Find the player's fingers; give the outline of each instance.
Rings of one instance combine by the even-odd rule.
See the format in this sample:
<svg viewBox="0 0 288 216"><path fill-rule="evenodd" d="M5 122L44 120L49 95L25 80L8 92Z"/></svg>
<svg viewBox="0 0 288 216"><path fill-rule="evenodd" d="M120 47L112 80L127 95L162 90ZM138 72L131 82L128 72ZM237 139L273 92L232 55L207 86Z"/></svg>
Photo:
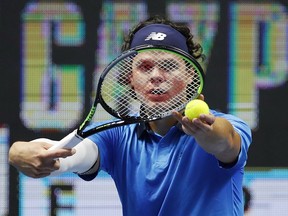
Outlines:
<svg viewBox="0 0 288 216"><path fill-rule="evenodd" d="M210 114L209 115L201 114L199 117L199 119L203 122L204 122L209 125L211 125L215 122L215 118L216 119L214 115Z"/></svg>
<svg viewBox="0 0 288 216"><path fill-rule="evenodd" d="M60 165L59 159L51 159L46 157L40 156L39 155L39 160L35 161L32 164L31 162L31 167L34 173L42 173L51 172L56 170L59 169Z"/></svg>
<svg viewBox="0 0 288 216"><path fill-rule="evenodd" d="M49 162L49 160L47 163L44 167L43 171L51 172L59 169L60 167L60 162L58 158L56 159L54 159Z"/></svg>
<svg viewBox="0 0 288 216"><path fill-rule="evenodd" d="M54 161L49 162L45 161L45 163L44 163L40 161L39 163L31 164L31 166L22 168L21 171L23 173L28 176L35 178L39 178L48 176L54 171L58 169L59 169L59 165L56 165L57 164L56 161L52 162ZM59 162L57 163L59 164Z"/></svg>
<svg viewBox="0 0 288 216"><path fill-rule="evenodd" d="M34 178L41 178L46 177L50 175L52 171L40 171L42 172L36 171L32 171L34 172L31 172L28 174L27 175Z"/></svg>
<svg viewBox="0 0 288 216"><path fill-rule="evenodd" d="M186 117L184 116L179 112L174 111L173 110L172 115L177 121L181 123L182 127L182 129L184 132L185 133L191 135L195 134L196 130L197 129L192 126L194 125L191 125L191 121Z"/></svg>
<svg viewBox="0 0 288 216"><path fill-rule="evenodd" d="M172 114L174 117L175 118L182 124L182 129L185 133L190 135L194 135L198 132L200 131L199 125L194 124L193 121L189 120L188 117L184 116L183 117L181 113L174 111L176 112L172 112Z"/></svg>
<svg viewBox="0 0 288 216"><path fill-rule="evenodd" d="M36 175L37 173L37 175L42 174L49 174L54 171L58 170L60 168L52 167L44 167L42 168L34 168L36 169L32 172Z"/></svg>
<svg viewBox="0 0 288 216"><path fill-rule="evenodd" d="M204 95L202 94L200 94L197 99L203 100L204 102Z"/></svg>
<svg viewBox="0 0 288 216"><path fill-rule="evenodd" d="M210 131L211 131L211 126L205 122L199 119L200 118L194 118L196 119L192 119L194 120L192 121L195 126L196 127L197 127L200 132L201 129L201 131L206 133Z"/></svg>
<svg viewBox="0 0 288 216"><path fill-rule="evenodd" d="M60 158L65 158L71 156L76 152L74 148L70 149L63 148L61 149L57 149L49 151L47 151L47 153L46 157L53 159Z"/></svg>
<svg viewBox="0 0 288 216"><path fill-rule="evenodd" d="M37 174L33 177L36 178L42 178L47 177L52 173L40 173L42 174Z"/></svg>
<svg viewBox="0 0 288 216"><path fill-rule="evenodd" d="M53 146L52 144L48 143L42 143L42 145L45 149L49 150L48 149Z"/></svg>
<svg viewBox="0 0 288 216"><path fill-rule="evenodd" d="M183 117L182 122L182 128L185 133L188 134L194 135L199 129L193 122L194 121L189 120L187 117Z"/></svg>
<svg viewBox="0 0 288 216"><path fill-rule="evenodd" d="M188 135L195 136L193 135L197 134L197 131L198 129L193 128L195 129L188 127L182 126L182 128L183 132L187 134Z"/></svg>
<svg viewBox="0 0 288 216"><path fill-rule="evenodd" d="M182 124L183 123L182 120L183 117L181 113L176 111L173 111L172 114L173 117Z"/></svg>

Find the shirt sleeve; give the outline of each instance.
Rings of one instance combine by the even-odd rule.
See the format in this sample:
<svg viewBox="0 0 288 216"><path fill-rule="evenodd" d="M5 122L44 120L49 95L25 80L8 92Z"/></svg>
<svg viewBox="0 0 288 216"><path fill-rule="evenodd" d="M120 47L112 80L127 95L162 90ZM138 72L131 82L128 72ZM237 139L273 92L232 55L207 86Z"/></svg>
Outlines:
<svg viewBox="0 0 288 216"><path fill-rule="evenodd" d="M232 125L236 132L240 135L241 141L241 146L240 151L238 157L235 162L227 165L220 162L219 163L220 166L224 168L243 167L246 165L246 162L248 158L248 150L250 145L252 141L252 133L250 128L244 121L237 117L229 114L226 114L212 110L211 112L213 115L227 119Z"/></svg>

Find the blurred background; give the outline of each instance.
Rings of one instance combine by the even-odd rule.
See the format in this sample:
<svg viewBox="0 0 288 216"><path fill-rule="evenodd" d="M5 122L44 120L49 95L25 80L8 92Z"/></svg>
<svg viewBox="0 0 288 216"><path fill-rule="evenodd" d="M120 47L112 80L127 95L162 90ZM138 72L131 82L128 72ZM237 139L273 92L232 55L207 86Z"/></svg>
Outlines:
<svg viewBox="0 0 288 216"><path fill-rule="evenodd" d="M243 1L168 1L160 0L132 1L84 0L78 1L54 0L50 1L14 0L0 0L0 64L1 68L0 91L0 215L23 216L37 215L41 216L52 215L62 216L67 215L121 215L121 205L113 182L108 174L102 173L93 181L85 182L73 174L35 180L24 176L8 165L7 155L10 144L17 140L26 141L41 137L48 137L52 139L60 139L74 129L83 119L89 110L99 75L103 68L120 53L123 36L135 24L153 14L164 15L174 21L189 25L197 41L201 43L207 56L207 60L204 65L207 75L204 91L205 99L211 108L236 115L245 120L253 130L253 141L250 151L244 180L247 215L287 215L288 209L288 101L287 97L288 87L287 79L288 67L288 20L287 1ZM100 121L102 115L101 111L97 114Z"/></svg>

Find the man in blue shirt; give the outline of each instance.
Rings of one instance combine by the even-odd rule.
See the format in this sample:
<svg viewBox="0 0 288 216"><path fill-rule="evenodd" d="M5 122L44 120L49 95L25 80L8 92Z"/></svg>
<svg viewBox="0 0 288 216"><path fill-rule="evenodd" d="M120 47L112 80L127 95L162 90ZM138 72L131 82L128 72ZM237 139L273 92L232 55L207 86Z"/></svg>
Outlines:
<svg viewBox="0 0 288 216"><path fill-rule="evenodd" d="M251 130L243 121L232 115L221 113L211 109L209 115L202 114L199 118L190 120L179 112L174 112L172 116L145 124L134 124L115 128L100 132L85 139L71 149L62 149L47 151L52 145L57 145L57 141L45 139L28 142L15 142L11 147L9 153L10 163L26 175L36 178L66 172L76 172L83 180L91 180L96 177L99 169L109 173L115 182L122 205L123 215L186 215L217 215L222 216L243 215L243 200L242 183L248 148L251 142ZM193 36L187 26L179 26L163 18L156 16L140 23L128 35L122 48L123 51L136 46L146 44L154 44L174 46L189 53L195 58L199 60L203 59L202 47L193 41ZM145 86L138 86L136 74L132 74L130 80L136 92L138 88L145 88ZM200 94L199 99L204 100L204 96ZM66 137L74 136L74 131ZM152 81L147 80L149 85L153 85ZM156 82L163 82L159 77ZM155 99L157 95L149 95Z"/></svg>

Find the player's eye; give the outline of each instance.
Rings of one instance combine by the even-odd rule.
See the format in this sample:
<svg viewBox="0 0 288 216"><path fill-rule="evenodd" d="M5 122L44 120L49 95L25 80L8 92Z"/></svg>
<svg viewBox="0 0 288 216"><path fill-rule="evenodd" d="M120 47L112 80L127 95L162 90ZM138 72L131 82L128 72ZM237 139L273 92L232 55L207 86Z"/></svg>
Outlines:
<svg viewBox="0 0 288 216"><path fill-rule="evenodd" d="M149 72L153 69L155 65L154 66L153 62L149 61L141 61L143 62L139 62L138 66L137 64L137 69L141 71L142 72Z"/></svg>
<svg viewBox="0 0 288 216"><path fill-rule="evenodd" d="M159 68L163 71L167 72L171 72L179 69L179 65L178 62L172 59L168 59L161 61L161 63L159 64Z"/></svg>

